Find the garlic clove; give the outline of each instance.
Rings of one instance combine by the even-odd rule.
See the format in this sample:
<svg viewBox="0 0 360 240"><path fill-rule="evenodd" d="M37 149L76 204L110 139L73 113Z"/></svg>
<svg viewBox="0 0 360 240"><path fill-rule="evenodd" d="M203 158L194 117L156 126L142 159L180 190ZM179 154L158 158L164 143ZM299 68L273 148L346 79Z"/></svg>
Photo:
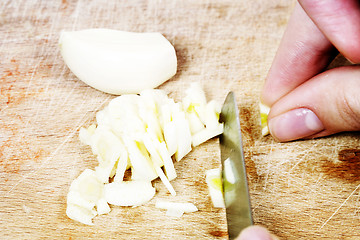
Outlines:
<svg viewBox="0 0 360 240"><path fill-rule="evenodd" d="M62 32L59 41L62 56L65 62L72 72L82 81L98 90L117 95L128 93L139 93L141 90L155 88L176 74L177 68L177 61L175 49L167 39L160 33L141 33L129 32L107 29L87 29L85 30L68 32L66 31Z"/></svg>

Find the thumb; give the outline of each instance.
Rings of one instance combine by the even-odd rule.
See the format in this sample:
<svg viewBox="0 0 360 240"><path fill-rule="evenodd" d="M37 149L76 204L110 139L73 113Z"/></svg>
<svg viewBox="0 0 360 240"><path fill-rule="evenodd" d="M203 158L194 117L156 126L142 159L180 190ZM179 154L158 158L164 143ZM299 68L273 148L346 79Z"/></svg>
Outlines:
<svg viewBox="0 0 360 240"><path fill-rule="evenodd" d="M278 238L270 233L269 232L268 230L263 227L259 226L252 226L245 228L235 240L278 240Z"/></svg>
<svg viewBox="0 0 360 240"><path fill-rule="evenodd" d="M345 131L355 131L360 130L360 66L348 66L333 69L322 73L312 78L295 89L276 102L272 107L268 119L268 123L270 132L278 141L289 141L302 138L312 138L324 136Z"/></svg>

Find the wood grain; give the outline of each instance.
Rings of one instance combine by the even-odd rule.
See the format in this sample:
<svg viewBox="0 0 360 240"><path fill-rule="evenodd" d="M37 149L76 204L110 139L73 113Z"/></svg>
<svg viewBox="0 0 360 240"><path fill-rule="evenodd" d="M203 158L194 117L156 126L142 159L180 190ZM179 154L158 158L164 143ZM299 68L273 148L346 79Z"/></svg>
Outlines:
<svg viewBox="0 0 360 240"><path fill-rule="evenodd" d="M177 0L132 1L68 0L1 0L0 5L0 209L0 239L227 239L225 211L212 208L204 180L205 170L219 166L218 140L214 139L198 147L176 166L179 177L172 182L178 194L174 199L169 195L160 181L154 181L158 191L155 197L192 202L199 207L199 212L188 214L179 219L166 217L164 212L154 208L154 200L139 208L124 208L114 207L110 214L95 218L94 226L85 226L68 219L65 214L67 191L70 183L84 168L96 166L96 162L88 147L82 145L78 139L78 129L94 121L95 113L114 97L92 89L78 80L64 64L57 45L59 34L62 30L76 30L99 27L130 31L157 31L163 33L176 48L178 59L178 72L175 77L161 86L176 100L180 100L189 84L197 80L203 85L209 99L223 100L230 89L236 93L242 123L251 197L255 222L267 227L282 239L360 239L360 202L359 137L357 133L343 134L321 139L288 143L277 143L270 137L260 137L258 112L259 92L275 53L295 1L278 0L270 1L255 0L251 1L210 0L204 1Z"/></svg>

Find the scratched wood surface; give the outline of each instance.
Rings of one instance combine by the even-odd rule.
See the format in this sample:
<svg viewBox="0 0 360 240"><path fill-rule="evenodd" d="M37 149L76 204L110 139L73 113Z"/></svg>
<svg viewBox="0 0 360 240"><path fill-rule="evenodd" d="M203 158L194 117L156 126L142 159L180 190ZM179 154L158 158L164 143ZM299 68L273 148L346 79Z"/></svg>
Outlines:
<svg viewBox="0 0 360 240"><path fill-rule="evenodd" d="M190 82L198 81L203 85L209 99L223 101L228 91L232 90L236 93L241 118L252 204L255 222L265 226L283 239L360 239L360 209L359 134L343 134L321 139L288 143L277 143L270 136L261 138L257 115L260 89L275 53L294 3L286 0L263 1L259 0L170 1L64 0L1 0L0 6L0 239L9 239L227 239L225 211L212 208L204 180L205 170L219 166L219 151L217 139L212 140L195 149L182 162L175 164L179 176L173 183L178 195L173 199L158 180L153 183L158 190L154 200L143 206L135 208L125 208L113 207L111 214L95 217L94 226L85 226L68 219L65 214L67 191L70 183L83 169L96 167L96 161L88 148L78 141L78 129L94 121L95 113L108 103L114 96L99 92L80 82L68 69L61 58L57 44L60 31L100 27L131 31L157 31L163 33L176 48L178 59L178 72L175 77L161 86L176 100L180 100ZM199 207L199 212L184 215L181 219L166 217L164 212L153 207L156 198L192 202Z"/></svg>

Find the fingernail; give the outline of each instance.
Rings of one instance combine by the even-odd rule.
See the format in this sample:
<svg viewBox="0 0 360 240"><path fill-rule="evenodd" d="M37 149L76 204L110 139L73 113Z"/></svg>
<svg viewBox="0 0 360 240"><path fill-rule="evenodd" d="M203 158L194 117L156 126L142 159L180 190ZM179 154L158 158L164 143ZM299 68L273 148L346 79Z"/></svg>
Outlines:
<svg viewBox="0 0 360 240"><path fill-rule="evenodd" d="M252 226L243 230L240 235L237 239L240 240L271 240L276 239L278 238L273 238L271 234L264 228L259 226Z"/></svg>
<svg viewBox="0 0 360 240"><path fill-rule="evenodd" d="M270 119L268 121L270 133L278 140L282 142L287 141L296 140L294 139L299 139L310 136L323 130L324 126L314 112L306 108L299 108L285 113Z"/></svg>

